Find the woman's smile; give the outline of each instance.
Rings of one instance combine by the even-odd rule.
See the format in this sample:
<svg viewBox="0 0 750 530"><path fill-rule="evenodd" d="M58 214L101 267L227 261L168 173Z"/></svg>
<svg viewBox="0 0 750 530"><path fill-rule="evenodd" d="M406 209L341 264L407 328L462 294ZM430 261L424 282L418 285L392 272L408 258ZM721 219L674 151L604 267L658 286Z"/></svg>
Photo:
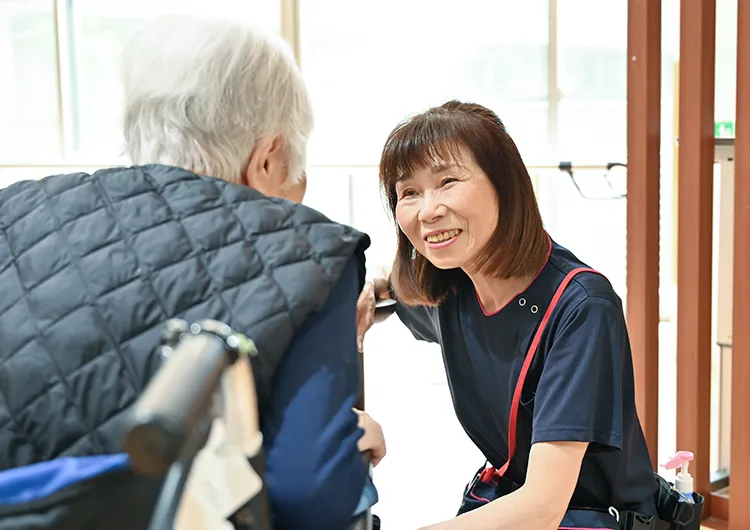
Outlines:
<svg viewBox="0 0 750 530"><path fill-rule="evenodd" d="M455 242L463 231L459 229L452 229L450 230L436 232L432 232L426 235L424 239L427 245L427 247L434 250L446 248Z"/></svg>

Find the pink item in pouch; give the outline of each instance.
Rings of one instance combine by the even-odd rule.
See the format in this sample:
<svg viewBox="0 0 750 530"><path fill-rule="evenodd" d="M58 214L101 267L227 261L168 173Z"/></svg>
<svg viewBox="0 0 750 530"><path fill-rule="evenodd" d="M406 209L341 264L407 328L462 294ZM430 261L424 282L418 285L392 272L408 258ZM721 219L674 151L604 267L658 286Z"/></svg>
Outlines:
<svg viewBox="0 0 750 530"><path fill-rule="evenodd" d="M694 458L694 454L689 451L678 451L668 462L661 467L663 467L670 470L680 468L684 463L692 461Z"/></svg>

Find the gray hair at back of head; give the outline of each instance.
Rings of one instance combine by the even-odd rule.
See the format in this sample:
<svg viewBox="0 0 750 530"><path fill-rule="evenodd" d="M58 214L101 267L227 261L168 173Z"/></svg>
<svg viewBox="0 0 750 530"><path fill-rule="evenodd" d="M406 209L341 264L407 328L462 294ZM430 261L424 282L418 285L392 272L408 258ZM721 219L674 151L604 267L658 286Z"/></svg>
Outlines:
<svg viewBox="0 0 750 530"><path fill-rule="evenodd" d="M136 34L127 46L123 54L125 107L124 132L127 153L134 164L160 163L189 169L197 173L237 182L241 176L252 150L262 138L272 134L282 134L288 162L290 184L301 178L305 165L307 141L313 126L312 111L307 92L290 48L280 39L229 20L192 18L186 15L155 18Z"/></svg>

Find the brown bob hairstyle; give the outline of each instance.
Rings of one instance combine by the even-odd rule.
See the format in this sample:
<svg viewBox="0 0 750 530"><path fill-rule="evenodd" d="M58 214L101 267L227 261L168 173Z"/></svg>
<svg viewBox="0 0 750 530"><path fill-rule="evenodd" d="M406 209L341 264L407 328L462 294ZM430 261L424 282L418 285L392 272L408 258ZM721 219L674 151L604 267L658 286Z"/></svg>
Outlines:
<svg viewBox="0 0 750 530"><path fill-rule="evenodd" d="M500 278L535 276L548 258L549 240L544 228L530 177L517 148L499 117L487 108L477 104L451 101L403 121L390 134L383 149L380 165L380 179L381 189L394 220L397 202L396 183L407 175L441 162L460 162L462 150L469 153L491 182L499 205L499 218L494 234L473 265L473 270ZM451 292L455 292L464 273L460 269L440 270L415 250L403 232L398 227L398 246L391 277L391 283L396 297L406 305L437 305Z"/></svg>

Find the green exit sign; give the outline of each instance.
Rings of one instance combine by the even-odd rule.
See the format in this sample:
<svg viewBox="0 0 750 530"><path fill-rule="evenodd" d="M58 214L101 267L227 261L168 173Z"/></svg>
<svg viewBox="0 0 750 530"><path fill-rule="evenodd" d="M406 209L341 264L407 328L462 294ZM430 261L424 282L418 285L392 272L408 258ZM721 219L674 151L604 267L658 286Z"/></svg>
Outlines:
<svg viewBox="0 0 750 530"><path fill-rule="evenodd" d="M735 138L735 123L731 121L725 121L723 122L715 122L715 138Z"/></svg>

